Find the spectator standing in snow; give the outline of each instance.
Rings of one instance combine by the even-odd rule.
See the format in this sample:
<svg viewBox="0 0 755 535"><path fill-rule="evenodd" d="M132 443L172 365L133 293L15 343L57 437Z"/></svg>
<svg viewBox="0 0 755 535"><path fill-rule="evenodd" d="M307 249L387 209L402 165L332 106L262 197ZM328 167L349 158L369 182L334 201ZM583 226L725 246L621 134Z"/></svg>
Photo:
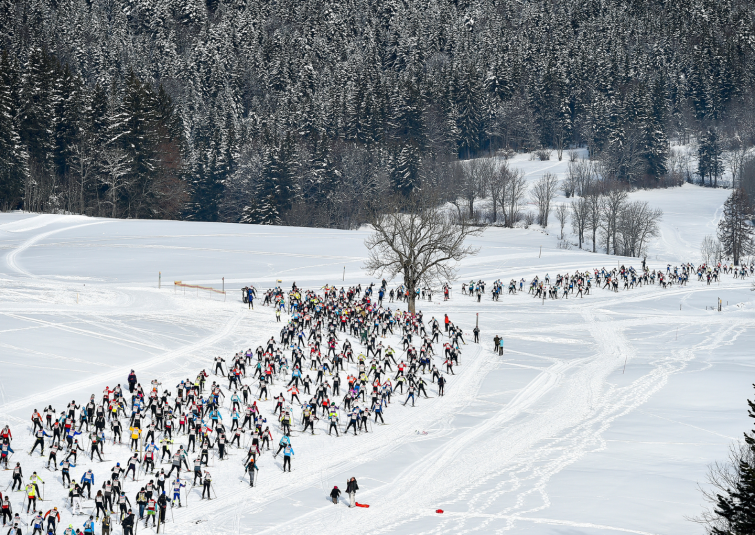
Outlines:
<svg viewBox="0 0 755 535"><path fill-rule="evenodd" d="M354 507L356 503L355 497L356 492L359 488L356 479L353 477L348 480L347 485L346 491L349 496L350 501L349 503L349 507Z"/></svg>

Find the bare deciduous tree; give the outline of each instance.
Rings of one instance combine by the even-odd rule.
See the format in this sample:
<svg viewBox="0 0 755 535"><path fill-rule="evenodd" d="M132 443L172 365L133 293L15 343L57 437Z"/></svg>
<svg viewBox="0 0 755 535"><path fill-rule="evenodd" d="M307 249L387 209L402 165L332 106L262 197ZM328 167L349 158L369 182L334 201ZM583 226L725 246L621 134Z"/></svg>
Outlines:
<svg viewBox="0 0 755 535"><path fill-rule="evenodd" d="M78 209L80 214L86 214L85 197L85 192L88 184L92 176L96 173L97 161L91 137L83 133L78 140L70 146L72 169L73 173L77 178L77 186L79 190Z"/></svg>
<svg viewBox="0 0 755 535"><path fill-rule="evenodd" d="M661 210L651 208L647 202L635 201L625 203L621 208L618 220L618 231L614 247L616 253L634 257L642 256L648 241L659 234L658 224L663 214Z"/></svg>
<svg viewBox="0 0 755 535"><path fill-rule="evenodd" d="M556 196L558 181L555 175L550 173L545 173L535 184L531 193L532 201L537 205L539 222L542 227L547 227L552 200Z"/></svg>
<svg viewBox="0 0 755 535"><path fill-rule="evenodd" d="M568 167L568 173L566 181L572 195L584 196L586 191L591 187L595 179L595 169L593 163L588 160L574 160L569 162Z"/></svg>
<svg viewBox="0 0 755 535"><path fill-rule="evenodd" d="M499 205L502 201L503 191L510 176L510 171L507 162L504 160L493 169L493 173L487 185L492 199L492 207L493 211L492 218L492 222L496 224L498 217L498 209ZM501 212L506 212L502 208Z"/></svg>
<svg viewBox="0 0 755 535"><path fill-rule="evenodd" d="M725 153L724 158L725 162L731 171L732 173L732 187L735 188L739 187L742 169L748 157L750 147L737 136L729 140L729 150Z"/></svg>
<svg viewBox="0 0 755 535"><path fill-rule="evenodd" d="M561 183L561 190L564 196L568 199L575 194L575 183L573 178L571 175L567 175L565 179Z"/></svg>
<svg viewBox="0 0 755 535"><path fill-rule="evenodd" d="M499 205L504 219L504 225L511 229L520 217L521 205L526 195L527 188L525 179L521 170L511 169L506 161L502 161L495 171L492 180L491 193L497 196Z"/></svg>
<svg viewBox="0 0 755 535"><path fill-rule="evenodd" d="M681 182L692 182L692 175L691 158L689 152L680 148L678 149L675 148L671 150L669 158L669 174L676 179L681 186Z"/></svg>
<svg viewBox="0 0 755 535"><path fill-rule="evenodd" d="M602 215L600 225L601 234L605 244L607 254L615 253L617 246L617 235L619 231L619 218L627 198L627 192L621 188L617 182L608 187L608 192L600 198Z"/></svg>
<svg viewBox="0 0 755 535"><path fill-rule="evenodd" d="M128 155L121 149L110 148L103 151L102 156L102 166L105 173L99 178L108 188L107 194L110 198L110 202L112 206L111 217L116 218L117 216L118 196L121 190L126 188L129 184L127 178L129 174L130 162Z"/></svg>
<svg viewBox="0 0 755 535"><path fill-rule="evenodd" d="M701 244L700 248L701 258L705 264L714 264L722 259L723 251L720 241L714 235L706 235Z"/></svg>
<svg viewBox="0 0 755 535"><path fill-rule="evenodd" d="M568 220L569 216L569 206L565 203L561 203L556 206L555 213L556 218L559 223L560 227L560 240L564 240L564 228Z"/></svg>
<svg viewBox="0 0 755 535"><path fill-rule="evenodd" d="M529 226L533 225L535 220L535 216L533 212L529 211L528 211L523 214L524 227L525 229L529 228Z"/></svg>
<svg viewBox="0 0 755 535"><path fill-rule="evenodd" d="M594 254L597 250L597 234L600 227L602 208L601 196L597 188L590 188L585 198L587 205L587 221L586 230L591 231L592 237L592 251Z"/></svg>
<svg viewBox="0 0 755 535"><path fill-rule="evenodd" d="M391 198L381 208L381 212L372 211L370 219L374 232L364 243L370 252L364 268L372 275L393 277L401 275L407 291L409 312L415 313L415 292L418 287L438 282L453 280L455 273L455 263L468 256L476 254L478 249L465 244L466 237L481 234L481 228L472 227L467 219L452 220L447 212L439 208L433 195L413 195L407 198L397 196Z"/></svg>
<svg viewBox="0 0 755 535"><path fill-rule="evenodd" d="M584 241L584 235L585 231L588 227L589 215L589 208L588 201L585 197L581 197L572 201L570 205L571 211L571 217L572 229L578 238L579 246L580 250Z"/></svg>
<svg viewBox="0 0 755 535"><path fill-rule="evenodd" d="M467 204L469 217L474 218L474 201L476 197L484 195L492 182L496 171L496 162L491 158L480 158L458 164L462 169L461 193Z"/></svg>

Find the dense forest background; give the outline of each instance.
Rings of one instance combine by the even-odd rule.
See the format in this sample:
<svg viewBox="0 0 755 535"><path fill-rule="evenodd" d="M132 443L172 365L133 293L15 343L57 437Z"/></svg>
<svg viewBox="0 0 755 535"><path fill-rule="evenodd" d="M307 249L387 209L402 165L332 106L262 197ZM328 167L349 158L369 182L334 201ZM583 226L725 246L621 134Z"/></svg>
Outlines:
<svg viewBox="0 0 755 535"><path fill-rule="evenodd" d="M511 0L492 1L312 0L0 0L0 208L71 212L113 217L162 218L348 227L363 223L366 209L385 194L431 188L449 198L459 194L454 161L503 152L551 148L560 158L562 149L585 145L606 178L644 188L664 183L670 171L669 141L696 142L701 161L695 172L712 182L722 174L721 151L747 149L755 140L754 2L746 0Z"/></svg>

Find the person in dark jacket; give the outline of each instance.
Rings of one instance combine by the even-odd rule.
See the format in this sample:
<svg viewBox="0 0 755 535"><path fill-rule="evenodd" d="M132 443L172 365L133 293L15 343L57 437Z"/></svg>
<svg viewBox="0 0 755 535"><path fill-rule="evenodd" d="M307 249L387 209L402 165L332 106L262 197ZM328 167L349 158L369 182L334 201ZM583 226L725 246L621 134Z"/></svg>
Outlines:
<svg viewBox="0 0 755 535"><path fill-rule="evenodd" d="M162 491L162 493L159 497L157 501L160 511L159 510L160 518L160 523L163 524L165 523L165 517L168 500L167 499L165 491Z"/></svg>
<svg viewBox="0 0 755 535"><path fill-rule="evenodd" d="M124 516L121 522L122 529L124 535L133 535L134 521L134 515L129 508L127 515Z"/></svg>
<svg viewBox="0 0 755 535"><path fill-rule="evenodd" d="M341 492L336 485L334 487L330 494L331 499L334 504L338 504L338 499L341 493Z"/></svg>
<svg viewBox="0 0 755 535"><path fill-rule="evenodd" d="M132 369L128 377L129 391L131 393L133 393L137 383L137 378L135 373Z"/></svg>
<svg viewBox="0 0 755 535"><path fill-rule="evenodd" d="M346 491L349 496L350 500L349 507L354 507L356 503L355 498L356 491L359 489L356 479L353 477L348 480L347 485Z"/></svg>

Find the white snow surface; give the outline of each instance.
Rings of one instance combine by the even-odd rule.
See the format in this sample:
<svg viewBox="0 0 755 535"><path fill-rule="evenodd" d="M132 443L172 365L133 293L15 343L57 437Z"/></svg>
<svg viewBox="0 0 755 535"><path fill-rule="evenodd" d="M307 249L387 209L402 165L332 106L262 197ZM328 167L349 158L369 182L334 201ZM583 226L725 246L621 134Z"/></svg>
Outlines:
<svg viewBox="0 0 755 535"><path fill-rule="evenodd" d="M639 267L640 260L556 248L555 231L492 228L472 240L481 252L461 263L450 302L439 293L420 305L427 319L446 314L466 332L460 366L448 380L446 397L437 397L436 386L412 408L397 394L385 414L386 423L358 436L328 437L325 420L318 421L317 436L293 434L293 473L281 473L281 459L263 452L257 488L243 481L243 450L231 449L231 457L210 467L218 499L201 501L199 486L190 492L188 506L169 512L166 533L480 533L575 534L579 533L698 534L704 530L685 518L699 514L706 464L726 458L728 445L749 427L745 399L752 394L755 336L751 281L726 276L714 286L693 280L685 287L647 286L617 293L598 289L583 299L535 300L524 292L491 302L489 289L481 303L459 292L460 281L526 278L625 264ZM85 516L71 517L59 474L44 470L45 457L31 456L30 413L51 404L59 411L73 399L80 403L125 380L132 367L144 386L157 377L167 389L211 366L213 357L255 347L280 332L272 310L258 303L251 311L241 302L239 288L251 282L259 289L295 283L304 288L379 283L362 270L368 232L167 221L113 220L13 213L0 215L0 424L10 423L14 436L12 464L21 461L26 478L35 469L45 481L43 511L55 505L63 509L63 525L82 526ZM688 187L631 194L665 210L661 237L652 243L647 259L652 269L700 259L698 249L703 236L713 233L728 191ZM104 464L83 457L71 474L77 480L91 466L98 489L115 463L128 461L128 447L107 444ZM343 491L351 475L359 481L358 501L372 506L367 509L331 504L327 495L335 484ZM174 289L173 281L221 287L224 276L227 297ZM506 349L503 358L491 351L493 335L503 335ZM477 313L482 334L479 346L470 340ZM142 483L129 480L124 487L131 502ZM272 422L273 401L261 401L263 414ZM535 175L554 162L529 162ZM12 493L13 509L21 510L22 493ZM10 481L10 472L0 472L0 490ZM723 302L723 312L712 310L719 297ZM399 347L398 336L383 342ZM271 392L283 390L279 379Z"/></svg>

